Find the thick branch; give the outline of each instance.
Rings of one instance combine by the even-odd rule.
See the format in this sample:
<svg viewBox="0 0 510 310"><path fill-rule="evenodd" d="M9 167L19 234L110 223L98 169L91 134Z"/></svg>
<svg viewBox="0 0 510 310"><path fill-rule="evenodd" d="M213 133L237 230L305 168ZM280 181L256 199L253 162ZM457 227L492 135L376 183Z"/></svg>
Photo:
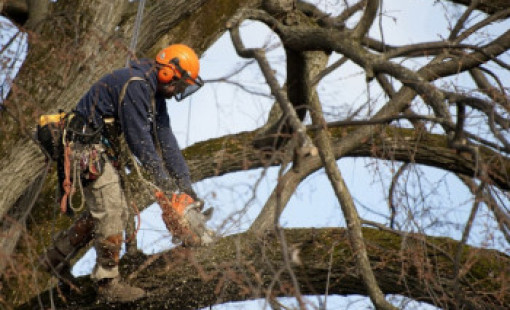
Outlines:
<svg viewBox="0 0 510 310"><path fill-rule="evenodd" d="M488 14L493 14L499 11L507 8L510 7L510 0L481 0L477 6L476 5L476 9L484 12ZM469 6L472 1L470 0L447 0L449 1L458 4Z"/></svg>
<svg viewBox="0 0 510 310"><path fill-rule="evenodd" d="M150 291L150 297L135 303L122 305L122 309L195 309L221 303L273 296L292 296L292 291L288 290L290 279L282 273L276 283L271 283L282 265L280 247L275 236L267 236L261 239L251 233L226 237L212 247L187 250L179 248L163 254L126 263L123 270L131 275L133 283ZM450 239L408 235L405 240L396 234L364 228L363 234L368 245L369 258L384 294L401 294L446 309L455 309L455 300L450 293L454 291L452 278L454 270L452 258L457 248L457 242ZM347 232L343 229L293 229L285 231L286 240L296 251L293 267L300 282L302 293L315 295L324 293L327 289L330 294L348 295L353 294L367 295L362 279L356 272L354 257L348 244ZM464 306L473 309L504 309L510 302L510 295L506 287L509 257L495 251L466 247L461 262L464 274L459 284L465 297ZM95 304L95 294L90 281L84 278L81 282L82 294L74 293L67 297L67 305L57 298L57 306L69 309L107 309L113 305ZM48 294L41 295L43 305L49 305ZM330 287L326 288L329 266ZM40 306L35 298L31 305ZM20 309L32 309L28 305ZM428 247L424 244L431 244L435 247Z"/></svg>
<svg viewBox="0 0 510 310"><path fill-rule="evenodd" d="M478 174L480 172L475 170L476 164L469 154L458 154L455 150L448 148L448 138L444 135L431 134L403 128L387 127L383 134L364 141L360 147L345 154L346 157L352 156L359 157L372 157L409 162L413 162L471 176ZM247 132L196 143L183 151L190 165L194 179L198 180L237 171L258 168L278 164L282 157L277 157L272 163L265 160L271 157L267 153L254 149L249 142L252 138L253 132ZM480 147L480 160L488 164L488 171L491 183L504 190L510 190L510 158L504 157L491 149ZM342 142L346 134L353 131L356 127L330 128L330 134L337 144Z"/></svg>

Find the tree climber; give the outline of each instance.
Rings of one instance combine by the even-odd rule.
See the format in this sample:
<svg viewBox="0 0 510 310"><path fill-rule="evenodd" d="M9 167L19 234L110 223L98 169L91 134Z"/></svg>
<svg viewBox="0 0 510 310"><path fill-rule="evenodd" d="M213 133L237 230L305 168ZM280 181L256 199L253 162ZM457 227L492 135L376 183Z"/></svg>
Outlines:
<svg viewBox="0 0 510 310"><path fill-rule="evenodd" d="M190 172L171 129L165 99L175 98L178 102L196 91L204 84L199 75L199 59L192 49L182 44L173 44L158 53L155 60L143 59L132 61L128 67L116 70L97 81L81 99L72 113L66 116L66 124L63 133L64 152L68 158L67 166L78 167L80 174L72 182L81 182L87 209L69 229L58 234L54 239L54 244L41 257L42 267L62 278L70 275L70 259L93 238L97 257L91 276L97 283L99 299L109 302L129 302L145 296L144 290L131 286L120 279L118 266L123 234L128 218L128 207L121 183L122 168L119 171L120 137L123 133L129 149L151 176L153 182L159 190L167 195L176 187L189 198L188 202L200 202L191 185ZM202 244L211 242L209 231L205 227L206 217L199 208L187 213L193 225L201 227L196 232ZM63 207L69 201L67 196L62 198ZM64 190L69 193L66 183L64 179Z"/></svg>

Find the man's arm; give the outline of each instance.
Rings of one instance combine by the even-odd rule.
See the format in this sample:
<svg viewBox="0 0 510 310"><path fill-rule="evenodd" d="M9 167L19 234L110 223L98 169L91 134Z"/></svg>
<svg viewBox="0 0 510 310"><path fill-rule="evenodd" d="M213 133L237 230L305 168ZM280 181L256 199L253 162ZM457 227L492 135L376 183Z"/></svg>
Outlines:
<svg viewBox="0 0 510 310"><path fill-rule="evenodd" d="M140 161L143 167L149 171L154 177L157 186L165 190L169 188L170 179L169 175L165 169L162 159L157 153L151 132L151 120L152 116L150 112L151 98L151 93L147 84L143 81L131 81L127 88L124 100L119 108L119 116L122 129L129 147L132 152Z"/></svg>
<svg viewBox="0 0 510 310"><path fill-rule="evenodd" d="M166 168L174 178L179 189L192 197L192 198L197 199L197 197L191 186L191 181L189 169L180 149L177 141L170 125L170 121L166 107L166 103L164 98L156 98L156 113L157 135L161 145L163 158Z"/></svg>

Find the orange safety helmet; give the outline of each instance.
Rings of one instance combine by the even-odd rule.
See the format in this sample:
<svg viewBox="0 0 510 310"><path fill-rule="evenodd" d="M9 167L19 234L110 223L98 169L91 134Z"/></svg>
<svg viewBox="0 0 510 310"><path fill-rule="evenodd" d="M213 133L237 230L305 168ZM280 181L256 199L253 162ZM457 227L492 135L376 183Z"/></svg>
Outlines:
<svg viewBox="0 0 510 310"><path fill-rule="evenodd" d="M177 89L181 90L174 97L179 101L195 92L203 86L203 82L199 75L200 63L197 55L191 48L183 44L174 44L165 48L158 53L156 57L156 62L161 65L162 65L158 72L158 81L163 84L172 83L176 83Z"/></svg>
<svg viewBox="0 0 510 310"><path fill-rule="evenodd" d="M175 78L180 79L183 74L180 69L185 70L188 75L194 80L198 78L200 66L198 57L194 51L186 45L182 44L173 44L160 51L156 57L156 62L164 66L158 71L158 80L162 83L168 83ZM176 65L176 61L180 67L179 69ZM193 83L193 81L186 81L189 82Z"/></svg>

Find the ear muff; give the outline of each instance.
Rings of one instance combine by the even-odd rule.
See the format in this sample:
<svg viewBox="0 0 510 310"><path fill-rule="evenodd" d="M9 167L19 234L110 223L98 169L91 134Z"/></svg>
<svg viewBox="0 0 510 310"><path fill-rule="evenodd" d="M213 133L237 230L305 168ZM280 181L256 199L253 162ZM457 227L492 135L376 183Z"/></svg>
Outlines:
<svg viewBox="0 0 510 310"><path fill-rule="evenodd" d="M161 67L158 72L158 81L165 84L168 83L174 78L175 74L175 66L170 64Z"/></svg>

